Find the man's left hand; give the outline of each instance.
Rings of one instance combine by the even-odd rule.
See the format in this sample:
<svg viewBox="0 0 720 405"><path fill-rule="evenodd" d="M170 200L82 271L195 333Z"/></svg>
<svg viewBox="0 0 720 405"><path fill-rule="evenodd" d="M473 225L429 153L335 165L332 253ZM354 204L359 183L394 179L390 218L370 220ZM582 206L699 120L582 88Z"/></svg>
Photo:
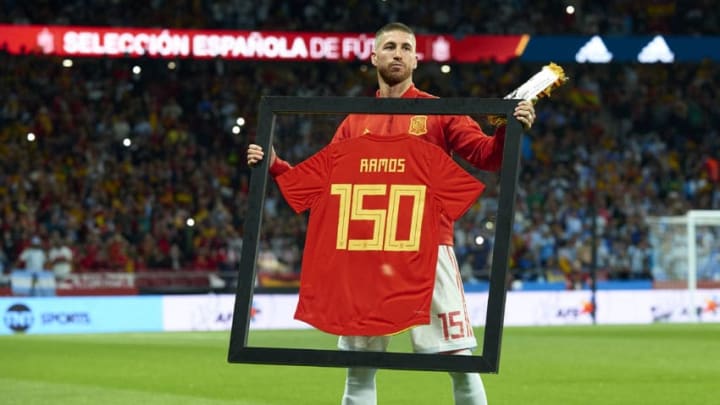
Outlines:
<svg viewBox="0 0 720 405"><path fill-rule="evenodd" d="M523 100L519 102L514 111L514 117L519 120L522 124L525 130L529 130L532 126L536 117L535 112L534 106L532 102L527 100Z"/></svg>

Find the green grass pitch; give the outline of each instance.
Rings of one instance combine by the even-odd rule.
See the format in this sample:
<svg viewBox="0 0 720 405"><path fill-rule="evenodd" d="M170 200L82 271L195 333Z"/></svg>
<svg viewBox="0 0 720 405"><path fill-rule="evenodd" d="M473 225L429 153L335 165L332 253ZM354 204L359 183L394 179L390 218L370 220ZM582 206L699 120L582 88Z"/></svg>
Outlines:
<svg viewBox="0 0 720 405"><path fill-rule="evenodd" d="M0 403L6 405L102 404L183 405L339 404L344 378L344 369L289 366L266 366L226 363L229 332L69 335L17 335L0 337ZM483 374L490 404L718 404L720 381L720 324L657 324L638 326L603 326L508 328L504 331L499 374ZM449 378L446 373L382 370L378 374L379 404L452 404ZM313 347L334 348L335 338L313 331L252 331L250 344L257 346ZM392 350L407 350L407 335L394 338Z"/></svg>

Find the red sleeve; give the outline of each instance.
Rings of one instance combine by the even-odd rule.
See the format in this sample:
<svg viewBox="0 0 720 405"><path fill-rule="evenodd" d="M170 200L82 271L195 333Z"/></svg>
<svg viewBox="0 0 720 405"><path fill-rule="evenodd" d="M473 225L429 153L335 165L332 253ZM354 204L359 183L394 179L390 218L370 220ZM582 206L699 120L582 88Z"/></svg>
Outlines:
<svg viewBox="0 0 720 405"><path fill-rule="evenodd" d="M326 191L328 187L328 181L330 177L329 148L325 147L298 165L287 170L275 178L277 184L286 201L295 212L299 213L312 207L315 203Z"/></svg>
<svg viewBox="0 0 720 405"><path fill-rule="evenodd" d="M498 127L493 137L486 135L475 121L470 116L447 116L445 126L448 145L451 151L457 154L478 169L489 171L498 171L501 167L505 135L505 126Z"/></svg>
<svg viewBox="0 0 720 405"><path fill-rule="evenodd" d="M450 157L439 148L437 152L433 153L430 161L434 162L432 166L432 188L444 211L451 220L456 220L462 216L478 198L484 189L484 184L468 173L461 167Z"/></svg>
<svg viewBox="0 0 720 405"><path fill-rule="evenodd" d="M269 168L269 174L274 178L293 168L288 162L281 159L276 155L275 161Z"/></svg>

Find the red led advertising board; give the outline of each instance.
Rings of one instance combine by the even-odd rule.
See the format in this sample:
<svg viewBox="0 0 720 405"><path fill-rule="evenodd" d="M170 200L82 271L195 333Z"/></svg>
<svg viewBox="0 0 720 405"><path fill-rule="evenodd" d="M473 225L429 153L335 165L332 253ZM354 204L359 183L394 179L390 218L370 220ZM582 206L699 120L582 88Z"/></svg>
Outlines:
<svg viewBox="0 0 720 405"><path fill-rule="evenodd" d="M66 57L145 57L173 59L178 58L218 58L236 60L258 60L339 61L368 60L372 51L374 38L373 34L355 33L328 33L249 31L191 30L103 27L20 25L0 25L0 45L12 54L35 53ZM522 54L529 37L525 35L479 35L456 38L451 35L417 35L417 50L421 60L440 62L458 62L462 63L492 60L503 63Z"/></svg>

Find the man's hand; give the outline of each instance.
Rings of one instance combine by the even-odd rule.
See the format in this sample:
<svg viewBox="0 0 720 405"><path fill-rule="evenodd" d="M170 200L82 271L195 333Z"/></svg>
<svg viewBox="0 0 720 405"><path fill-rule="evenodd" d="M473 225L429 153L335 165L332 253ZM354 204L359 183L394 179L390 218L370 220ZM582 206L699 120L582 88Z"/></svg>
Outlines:
<svg viewBox="0 0 720 405"><path fill-rule="evenodd" d="M514 117L522 123L525 130L529 130L532 126L536 117L533 103L528 100L523 100L519 102L514 111Z"/></svg>
<svg viewBox="0 0 720 405"><path fill-rule="evenodd" d="M247 152L247 160L248 166L253 167L259 163L264 157L264 152L262 148L258 145L254 144L249 144ZM274 164L276 159L276 155L273 147L271 145L270 156L270 167Z"/></svg>

